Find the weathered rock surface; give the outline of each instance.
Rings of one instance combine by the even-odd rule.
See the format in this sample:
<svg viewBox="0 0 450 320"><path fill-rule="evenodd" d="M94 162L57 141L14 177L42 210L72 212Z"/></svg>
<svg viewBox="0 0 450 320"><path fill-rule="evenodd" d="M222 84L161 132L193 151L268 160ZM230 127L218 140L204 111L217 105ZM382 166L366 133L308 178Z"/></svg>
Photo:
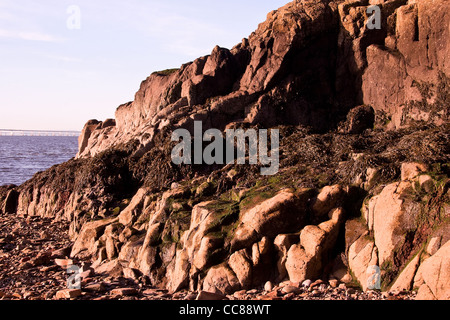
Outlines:
<svg viewBox="0 0 450 320"><path fill-rule="evenodd" d="M416 274L420 261L420 254L418 254L406 267L400 274L392 286L390 290L392 291L396 291L411 290L413 285L414 278Z"/></svg>
<svg viewBox="0 0 450 320"><path fill-rule="evenodd" d="M117 127L109 119L103 123L92 120L87 123L80 138L80 156L93 155L120 143L138 139L143 151L151 148L156 131L171 124L192 130L192 120L208 120L211 127L224 128L227 122L245 119L250 123L271 126L281 123L310 125L322 130L334 122L332 113L340 113L325 97L332 94L336 105L344 104L344 109L363 103L367 105L353 110L349 117L347 132L358 133L373 126L373 111L386 113L392 127L400 127L411 121L431 121L439 125L448 120L448 101L445 97L449 73L448 55L450 50L445 40L450 34L444 26L449 23L448 3L442 0L418 1L408 4L403 1L389 1L377 2L382 14L381 29L369 29L367 9L372 4L367 1L315 1L294 1L270 13L267 18L250 37L230 50L216 47L209 56L202 57L177 69L154 73L142 83L134 101L120 106L116 113ZM443 21L439 25L425 21Z"/></svg>
<svg viewBox="0 0 450 320"><path fill-rule="evenodd" d="M94 264L83 281L93 286L76 299L163 299L191 297L185 290L201 292L200 298L236 297L269 299L326 298L402 298L397 295L383 295L369 291L363 294L341 283L351 283L351 273L364 291L369 287L369 270L380 267L383 290L419 289L418 298L448 299L448 278L439 268L448 264L448 246L450 131L448 120L450 71L448 38L449 2L444 0L390 1L358 1L296 0L268 14L267 18L250 37L231 49L215 47L210 55L199 58L176 69L156 72L143 81L133 101L119 106L115 119L88 121L80 137L78 158L40 173L21 186L0 187L0 210L2 215L16 214L22 219L52 219L57 223L65 220L73 247L61 246L56 258ZM202 121L203 128L280 128L280 172L271 178L258 176L258 166L218 165L175 166L171 160L171 132L180 127L192 132L194 121ZM0 236L0 259L7 254L6 267L28 275L40 267L43 273L51 273L55 256L45 251L15 259L9 252L18 253L23 248L10 241L21 237L22 224L12 228L8 225ZM381 30L367 28L367 7L378 4L382 13ZM42 229L34 243L48 243L55 235ZM263 295L257 290L268 281L276 284ZM51 296L65 288L60 282ZM24 297L26 292L12 292L18 297ZM73 298L65 291L57 296Z"/></svg>
<svg viewBox="0 0 450 320"><path fill-rule="evenodd" d="M56 293L56 298L57 300L64 299L71 299L79 297L81 294L82 293L80 289L63 289L65 290L61 290Z"/></svg>
<svg viewBox="0 0 450 320"><path fill-rule="evenodd" d="M368 286L368 271L369 267L378 265L377 249L372 241L362 236L350 246L348 254L348 259L349 267L355 275L356 279L364 290L367 290Z"/></svg>
<svg viewBox="0 0 450 320"><path fill-rule="evenodd" d="M306 209L307 202L311 196L310 190L306 190L298 195L288 191L282 191L274 197L265 201L249 210L243 214L240 220L241 222L236 231L232 244L233 249L236 250L247 246L257 241L260 237L265 236L274 237L278 233L298 232L308 219Z"/></svg>
<svg viewBox="0 0 450 320"><path fill-rule="evenodd" d="M388 16L385 26L387 36L384 43L375 43L367 48L367 67L362 78L362 90L365 104L371 105L376 110L385 111L391 115L392 125L398 127L405 125L410 120L421 120L438 123L448 118L448 110L440 115L436 115L441 107L439 85L433 87L432 83L438 84L449 75L449 64L448 60L449 50L448 44L439 44L444 39L448 38L450 30L440 23L431 23L431 21L442 21L445 25L449 20L449 3L445 1L411 1L395 9L395 15ZM392 4L391 0L382 5L387 11Z"/></svg>
<svg viewBox="0 0 450 320"><path fill-rule="evenodd" d="M448 285L450 274L450 242L447 242L432 256L421 263L421 264L414 279L414 286L419 288L419 293L416 299L423 300L421 299L430 300L450 300L450 289Z"/></svg>
<svg viewBox="0 0 450 320"><path fill-rule="evenodd" d="M300 233L300 243L292 245L287 253L286 264L286 269L290 280L294 282L302 282L308 279L314 279L320 277L324 265L329 262L329 255L335 246L343 219L344 213L342 209L338 208L331 212L331 219L316 226L309 225L302 229Z"/></svg>
<svg viewBox="0 0 450 320"><path fill-rule="evenodd" d="M241 287L238 279L228 266L217 266L219 267L214 267L209 270L204 280L203 285L203 290L205 291L222 294L230 294L240 289Z"/></svg>
<svg viewBox="0 0 450 320"><path fill-rule="evenodd" d="M73 246L70 256L74 257L78 255L84 251L87 251L86 254L90 255L94 254L93 250L95 242L103 233L106 227L117 220L116 218L110 218L108 219L90 222L85 224L82 229Z"/></svg>
<svg viewBox="0 0 450 320"><path fill-rule="evenodd" d="M415 208L413 203L409 205L405 198L412 187L410 183L406 182L401 182L388 185L383 190L376 198L371 200L376 202L372 205L373 209L373 224L375 243L379 251L379 259L380 265L389 259L395 251L404 246L408 232L412 232L415 227L415 221L419 211L417 207Z"/></svg>

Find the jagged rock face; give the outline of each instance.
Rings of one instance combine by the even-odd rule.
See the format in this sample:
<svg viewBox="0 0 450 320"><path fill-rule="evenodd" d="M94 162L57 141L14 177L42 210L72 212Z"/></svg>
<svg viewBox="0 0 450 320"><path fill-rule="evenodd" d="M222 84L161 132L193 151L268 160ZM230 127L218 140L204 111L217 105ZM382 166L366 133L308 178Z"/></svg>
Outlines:
<svg viewBox="0 0 450 320"><path fill-rule="evenodd" d="M153 283L163 286L173 292L186 288L197 289L226 294L230 294L239 289L255 287L275 278L282 280L287 276L293 281L298 281L299 273L314 277L321 274L321 268L330 261L332 251L336 244L344 218L344 209L334 207L333 199L322 199L322 204L331 209L327 217L321 217L321 212L316 211L308 199L317 200L313 190L281 190L271 198L258 204L258 199L247 195L247 204L240 209L238 202L209 201L199 203L192 208L187 204L197 197L186 186L167 191L153 202L145 197L143 192L139 192L122 212L126 212L130 206L134 207L140 202L142 212L149 212L144 222L141 217L124 225L120 222L120 215L85 223L77 236L71 252L72 257L96 260L94 267L100 272L119 273L117 266L126 262L128 266L150 277ZM280 259L286 261L285 269L277 269L277 256L275 247L279 247L278 234L286 231L293 232L289 238L296 237L304 250L306 265L300 270L296 270L291 259L302 260L294 253L295 241L288 243ZM237 228L250 223L239 211L246 212L247 208L261 216L259 220L250 224L262 234L242 244ZM346 191L341 196L341 205L348 201ZM273 222L273 227L269 229L266 222Z"/></svg>
<svg viewBox="0 0 450 320"><path fill-rule="evenodd" d="M240 81L240 90L251 93L265 91L274 87L289 74L298 76L305 75L312 76L312 74L303 74L311 67L305 67L313 61L313 66L319 68L313 71L320 73L329 66L325 59L332 59L332 47L322 46L328 56L322 57L320 50L315 50L313 58L308 55L312 52L308 47L312 45L320 47L323 40L333 40L324 36L334 30L337 22L336 16L328 5L326 1L294 1L279 9L268 14L267 21L261 24L258 28L249 38L249 45L251 52L251 58L246 70ZM300 81L315 81L316 77L300 77ZM324 62L324 67L320 67L320 62ZM323 86L328 85L325 80Z"/></svg>
<svg viewBox="0 0 450 320"><path fill-rule="evenodd" d="M133 102L122 106L117 109L116 116L119 130L125 131L129 131L151 120L157 121L157 115L166 108L173 108L176 110L183 107L201 105L205 103L208 98L227 94L231 91L233 85L242 71L239 54L236 50L232 52L227 49L215 47L210 56L201 57L193 62L184 65L178 70L172 70L171 73L154 73L142 83L140 88Z"/></svg>
<svg viewBox="0 0 450 320"><path fill-rule="evenodd" d="M414 285L419 288L419 299L436 300L434 299L443 300L450 300L450 290L448 286L450 278L450 261L449 257L450 251L450 243L448 240L436 253L424 261L420 266L414 279Z"/></svg>
<svg viewBox="0 0 450 320"><path fill-rule="evenodd" d="M386 183L382 179L375 183L362 208L363 214L355 225L352 220L345 224L346 238L345 249L343 242L343 223L361 209L362 200L367 194L356 187L351 188L335 185L318 188L293 187L291 181L308 179L311 175L295 171L299 164L261 183L252 182L249 190L237 185L223 193L214 191L220 182L218 172L198 178L183 179L171 185L171 189L158 191L144 186L137 187L126 196L121 192L110 195L100 181L87 179L94 184L65 195L59 188L69 188L73 183L60 181L71 167L67 164L37 175L36 179L19 188L19 214L64 218L71 221L70 234L75 243L71 253L77 258L91 258L96 264L96 270L116 275L122 272L121 263L150 278L153 284L175 291L185 288L193 290L201 289L225 293L261 285L267 280L280 281L287 279L296 282L309 278L324 277L337 251L345 251L350 269L363 288L367 288L368 267L379 265L388 286L400 272L406 285L415 277L419 266L404 269L410 257L414 256L429 238L433 239L427 247L427 254L435 254L448 239L449 232L439 231L449 216L448 176L431 172L431 166L410 161L415 158L429 159L429 153L438 150L444 160L449 158L447 149L436 149L440 141L446 143L448 135L434 131L416 132L412 129L410 134L396 142L401 132L390 133L378 132L375 139L384 141L384 148L378 145L364 153L376 152L367 161L373 166L379 157L386 159L395 152L401 158L409 158L409 162L398 164L399 172ZM300 142L309 150L330 142L330 137L347 146L363 143L374 144L367 131L366 135L309 136L295 135L291 138L297 149ZM238 167L222 171L229 184L238 183L243 176ZM89 174L98 174L99 167L105 175L101 181L112 179L117 175L116 171L109 172L97 164ZM364 156L351 156L349 162L358 169ZM79 179L85 178L85 170L74 174L75 188L79 187ZM434 278L429 278L422 291L435 287ZM344 162L330 169L337 172L349 165ZM98 156L91 159L95 163L112 160ZM107 201L106 195L124 200L120 203ZM306 159L307 153L290 155L296 159ZM2 202L6 199L8 189L0 189ZM347 276L345 271L333 276L343 279ZM76 163L89 163L90 159L72 160ZM332 143L326 150L330 153L334 152ZM313 156L318 159L322 151L316 151ZM413 148L404 141L414 141ZM391 181L399 178L404 179L401 183ZM309 144L311 139L318 140L315 144ZM290 148L285 145L283 149L288 153ZM118 164L119 157L110 163ZM227 170L236 171L232 176ZM352 196L350 190L359 193Z"/></svg>
<svg viewBox="0 0 450 320"><path fill-rule="evenodd" d="M346 243L349 266L363 288L367 288L368 277L366 270L371 266L379 266L382 273L383 285L387 288L391 285L391 290L410 290L422 286L421 270L431 265L430 274L435 274L434 266L430 261L438 261L443 264L448 263L448 259L440 260L440 255L434 256L448 241L448 235L442 236L448 232L448 224L442 220L448 213L448 192L445 186L440 193L436 188L437 181L422 172L428 170L426 165L419 163L402 163L401 181L384 186L380 193L370 198L367 204L363 206L363 216L365 224L360 221L348 221L346 229ZM442 295L434 296L437 290L448 290L439 282L443 280L437 276L431 276L428 280L430 284L420 289L424 292L433 286L433 293L428 296L424 293L418 298L443 299ZM432 198L434 205L424 203L421 197ZM432 186L434 191L424 191ZM427 242L429 243L425 253L424 248ZM413 284L413 279L418 279L417 283Z"/></svg>
<svg viewBox="0 0 450 320"><path fill-rule="evenodd" d="M99 121L95 120L91 120L86 123L78 140L79 148L79 153L82 154L88 145L88 142L91 135L94 130L98 128Z"/></svg>
<svg viewBox="0 0 450 320"><path fill-rule="evenodd" d="M238 227L234 238L231 244L233 249L237 250L250 245L264 236L274 237L279 233L286 233L295 232L303 226L308 219L306 211L301 211L302 207L306 208L308 201L312 195L311 190L303 190L300 194L296 195L289 191L282 192L245 212L242 212L241 223Z"/></svg>
<svg viewBox="0 0 450 320"><path fill-rule="evenodd" d="M184 65L180 69L156 72L143 82L133 101L119 107L116 112L117 127L86 124L80 139L79 156L91 156L116 145L138 138L144 151L150 149L155 132L167 126L192 129L192 121L203 120L205 130L211 127L222 129L230 122L241 121L270 127L279 124L307 125L319 130L326 130L336 125L336 121L344 117L348 110L363 103L372 107L378 115L383 115L391 128L398 128L407 125L412 121L431 121L439 125L448 119L449 46L446 40L449 36L449 3L442 0L408 2L404 0L376 1L338 1L311 0L293 2L268 14L267 19L256 31L231 50L215 47L211 54ZM374 3L381 9L381 29L369 29L366 24L369 18L367 10Z"/></svg>
<svg viewBox="0 0 450 320"><path fill-rule="evenodd" d="M369 213L373 222L373 226L375 242L379 251L379 259L380 265L389 260L394 252L405 245L405 239L408 235L408 233L413 231L415 227L415 221L420 211L416 208L410 202L406 201L408 193L412 192L412 185L408 182L390 184L384 188L381 194L371 199L370 207L374 210Z"/></svg>
<svg viewBox="0 0 450 320"><path fill-rule="evenodd" d="M435 0L433 1L410 1L397 9L393 15L388 18L388 30L384 45L372 45L367 48L367 62L368 66L362 78L363 103L371 105L377 110L382 110L392 115L393 126L400 127L408 124L409 120L422 120L439 124L448 117L449 104L446 97L447 93L441 90L447 81L450 74L450 48L447 40L450 35L448 27L450 20L450 2Z"/></svg>
<svg viewBox="0 0 450 320"><path fill-rule="evenodd" d="M304 227L300 233L300 240L299 244L292 245L287 253L286 262L286 270L291 281L301 283L308 279L314 279L320 276L324 266L329 260L328 256L336 244L340 227L344 219L345 213L342 208L336 208L329 212L331 219L321 223L317 226L311 225Z"/></svg>
<svg viewBox="0 0 450 320"><path fill-rule="evenodd" d="M115 120L89 121L82 131L78 158L39 174L19 188L0 188L0 209L5 212L17 211L21 215L52 217L71 221L69 233L74 242L72 257L94 259L99 272L123 274L122 264L148 277L153 284L175 291L186 288L226 294L264 284L266 280L300 282L308 278L328 277L328 270L336 269L332 276L349 279L349 271L365 290L368 286L369 269L376 266L381 268L383 286L410 289L417 283L423 297L436 298L446 297L445 276L436 275L436 264L448 262L448 235L449 199L448 164L450 160L448 113L448 1L344 1L294 1L271 13L252 35L230 50L216 46L209 56L202 57L177 69L154 73L143 82L134 100L117 108ZM170 162L170 133L177 128L192 130L194 120L202 120L204 129L237 126L273 127L282 124L280 174L263 180L253 167L177 167ZM373 3L379 4L382 12L381 30L371 30L366 27L367 9ZM331 264L340 252L348 270ZM413 121L425 119L429 125L415 126ZM423 270L430 271L431 276L422 278ZM342 120L339 131L331 131ZM442 24L429 22L440 18ZM330 129L322 135L316 131ZM310 132L301 126L312 126ZM387 129L405 127L393 132Z"/></svg>
<svg viewBox="0 0 450 320"><path fill-rule="evenodd" d="M231 50L215 47L211 54L184 65L178 70L172 70L153 74L142 83L134 101L120 106L116 112L117 128L100 129L98 133L91 134L90 126L86 126L82 134L84 138L78 156L93 155L114 145L138 137L144 148L153 139L154 131L169 125L191 129L193 120L203 120L205 129L212 127L223 129L227 123L237 120L268 126L279 123L304 124L323 129L329 126L330 117L327 109L331 107L334 83L333 78L338 20L334 9L325 1L295 1L269 14L266 22L261 24L253 34ZM85 139L91 137L87 147Z"/></svg>

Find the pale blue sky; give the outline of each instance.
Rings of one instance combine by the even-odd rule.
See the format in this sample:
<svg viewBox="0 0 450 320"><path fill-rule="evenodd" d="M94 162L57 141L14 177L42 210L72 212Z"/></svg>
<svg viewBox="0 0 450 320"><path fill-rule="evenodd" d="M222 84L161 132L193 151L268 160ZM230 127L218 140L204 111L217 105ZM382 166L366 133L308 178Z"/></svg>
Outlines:
<svg viewBox="0 0 450 320"><path fill-rule="evenodd" d="M87 120L95 118L100 120L113 117L116 107L123 103L133 100L141 82L154 71L177 67L200 56L209 54L215 45L230 48L254 31L260 22L264 21L268 12L285 4L289 0L229 0L225 1L207 0L129 0L125 1L49 0L36 1L28 0L0 0L0 128L48 130L80 130ZM81 29L70 30L66 25L70 15L66 10L72 5L79 6L81 13Z"/></svg>

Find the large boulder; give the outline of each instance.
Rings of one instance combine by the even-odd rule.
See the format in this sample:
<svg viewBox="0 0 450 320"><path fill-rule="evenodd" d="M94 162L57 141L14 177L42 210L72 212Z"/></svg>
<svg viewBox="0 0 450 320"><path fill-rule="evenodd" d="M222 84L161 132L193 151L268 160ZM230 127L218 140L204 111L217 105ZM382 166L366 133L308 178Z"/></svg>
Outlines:
<svg viewBox="0 0 450 320"><path fill-rule="evenodd" d="M220 248L223 243L223 239L216 237L218 236L205 235L201 240L201 242L197 252L194 254L192 262L196 269L203 270L209 266L211 262L211 256L214 251L218 248Z"/></svg>
<svg viewBox="0 0 450 320"><path fill-rule="evenodd" d="M166 275L168 282L168 288L171 292L175 292L185 287L189 284L189 276L190 266L188 254L186 249L177 250L176 256L174 260L168 266Z"/></svg>
<svg viewBox="0 0 450 320"><path fill-rule="evenodd" d="M84 224L72 248L70 256L75 257L84 252L88 257L94 254L96 249L95 245L96 241L102 236L104 231L107 226L114 223L119 220L115 217L89 222Z"/></svg>
<svg viewBox="0 0 450 320"><path fill-rule="evenodd" d="M341 185L334 185L332 186L327 186L322 189L314 201L312 208L315 214L320 217L326 216L332 209L337 207L342 206L346 196L346 193Z"/></svg>
<svg viewBox="0 0 450 320"><path fill-rule="evenodd" d="M364 291L368 289L369 285L369 278L371 275L368 271L372 267L378 266L378 254L377 249L374 242L365 234L359 238L349 247L348 256L348 264L350 269Z"/></svg>
<svg viewBox="0 0 450 320"><path fill-rule="evenodd" d="M347 261L348 267L354 278L360 285L363 290L367 290L370 284L369 279L372 275L370 271L374 268L378 267L378 251L366 225L361 219L354 219L346 222L345 231L345 253L347 257Z"/></svg>
<svg viewBox="0 0 450 320"><path fill-rule="evenodd" d="M284 280L287 276L286 264L288 251L292 245L299 243L300 239L298 234L280 234L275 238L274 243L274 249L277 255L277 264L278 280L280 281Z"/></svg>
<svg viewBox="0 0 450 320"><path fill-rule="evenodd" d="M262 284L271 279L273 272L274 261L272 251L273 253L273 244L268 237L264 237L258 242L252 245L252 285L257 286Z"/></svg>
<svg viewBox="0 0 450 320"><path fill-rule="evenodd" d="M414 287L419 287L419 293L417 297L418 300L450 300L450 289L449 285L450 281L450 241L447 241L435 254L424 261L421 264L414 279Z"/></svg>
<svg viewBox="0 0 450 320"><path fill-rule="evenodd" d="M270 237L274 237L281 233L285 233L298 232L305 224L308 218L307 211L307 207L308 201L311 195L311 190L300 191L299 195L287 190L283 190L272 198L266 200L245 212L241 214L240 223L231 244L234 251L247 247L260 239L264 236Z"/></svg>
<svg viewBox="0 0 450 320"><path fill-rule="evenodd" d="M392 291L396 291L411 290L413 285L414 278L416 274L418 267L419 267L421 254L419 253L414 257L412 261L408 263L406 267L404 269L400 274L393 284L390 289Z"/></svg>
<svg viewBox="0 0 450 320"><path fill-rule="evenodd" d="M287 254L286 264L286 268L290 281L295 282L302 282L307 279L313 279L319 276L321 271L321 264L318 255L311 256L307 254L304 248L299 244L292 245Z"/></svg>
<svg viewBox="0 0 450 320"><path fill-rule="evenodd" d="M149 188L140 188L131 200L128 206L120 213L119 217L119 221L122 225L127 226L132 225L138 215L142 212L144 201L146 196L149 192Z"/></svg>
<svg viewBox="0 0 450 320"><path fill-rule="evenodd" d="M387 185L378 196L370 200L369 207L373 209L373 225L375 244L379 251L379 259L380 265L390 260L397 251L403 247L407 240L408 233L416 231L416 219L420 211L419 204L411 200L412 186L410 182L401 182Z"/></svg>
<svg viewBox="0 0 450 320"><path fill-rule="evenodd" d="M210 269L209 270L203 282L203 290L209 292L223 294L231 294L240 289L241 287L239 280L234 273L229 267L228 265L224 264L222 265L216 266Z"/></svg>
<svg viewBox="0 0 450 320"><path fill-rule="evenodd" d="M245 289L249 289L252 285L252 276L253 278L252 270L253 272L252 257L248 253L246 249L242 249L233 253L230 257L228 263L230 267L235 274L238 279L241 286Z"/></svg>
<svg viewBox="0 0 450 320"><path fill-rule="evenodd" d="M335 246L344 216L344 212L342 208L337 208L330 213L331 219L322 223L317 226L311 225L306 226L300 233L300 243L292 245L288 251L285 266L290 280L294 282L302 282L307 279L313 279L319 277L323 271L323 267L330 261L330 254Z"/></svg>
<svg viewBox="0 0 450 320"><path fill-rule="evenodd" d="M200 270L208 265L211 254L220 244L220 242L215 241L211 238L206 237L211 228L216 222L216 212L213 208L209 207L214 202L202 202L195 206L192 211L191 220L189 229L182 235L181 243L186 250L186 254L189 261L193 263Z"/></svg>

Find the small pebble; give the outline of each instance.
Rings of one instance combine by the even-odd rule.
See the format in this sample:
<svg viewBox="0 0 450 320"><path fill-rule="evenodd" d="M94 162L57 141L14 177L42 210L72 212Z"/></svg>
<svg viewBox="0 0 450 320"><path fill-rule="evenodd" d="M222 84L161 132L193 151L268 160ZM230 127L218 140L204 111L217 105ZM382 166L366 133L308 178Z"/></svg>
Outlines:
<svg viewBox="0 0 450 320"><path fill-rule="evenodd" d="M264 290L267 292L272 291L274 286L273 285L271 281L267 281L264 286Z"/></svg>
<svg viewBox="0 0 450 320"><path fill-rule="evenodd" d="M308 279L308 280L303 281L302 286L308 288L311 286L312 282L312 281Z"/></svg>
<svg viewBox="0 0 450 320"><path fill-rule="evenodd" d="M284 287L283 287L281 291L286 294L295 293L299 293L300 291L300 289L299 288L294 286L289 285Z"/></svg>
<svg viewBox="0 0 450 320"><path fill-rule="evenodd" d="M350 295L354 294L356 292L354 288L348 288L347 290L347 294Z"/></svg>
<svg viewBox="0 0 450 320"><path fill-rule="evenodd" d="M329 280L329 283L332 288L334 288L338 287L339 283L339 280L334 279L330 279L332 280Z"/></svg>

